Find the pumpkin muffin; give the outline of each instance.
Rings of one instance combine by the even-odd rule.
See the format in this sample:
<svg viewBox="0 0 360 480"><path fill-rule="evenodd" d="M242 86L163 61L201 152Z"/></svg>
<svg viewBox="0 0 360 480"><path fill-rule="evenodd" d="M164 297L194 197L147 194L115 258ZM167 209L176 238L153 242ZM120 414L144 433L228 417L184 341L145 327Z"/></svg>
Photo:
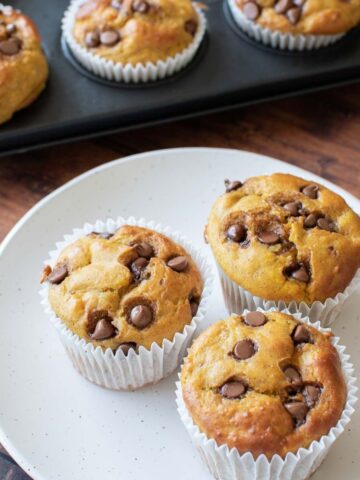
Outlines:
<svg viewBox="0 0 360 480"><path fill-rule="evenodd" d="M339 356L331 341L332 333L322 332L304 323L300 323L290 315L276 311L267 312L253 311L241 316L234 315L211 326L195 340L184 363L181 374L181 385L183 401L193 421L208 439L214 439L217 446L226 445L230 448L234 448L241 454L249 452L256 458L263 453L269 460L276 454L284 459L288 452L296 452L301 448L308 448L312 442L327 434L340 420L347 398L347 389Z"/></svg>
<svg viewBox="0 0 360 480"><path fill-rule="evenodd" d="M241 314L233 299L255 298L256 306L263 306L266 301L283 302L287 305L294 302L317 307L316 314L320 316L320 302L324 302L327 314L345 300L346 295L341 293L354 288L360 263L360 218L340 196L320 184L287 174L274 174L269 176L251 177L243 183L239 181L226 181L226 192L217 199L211 210L205 233L219 267L226 299L230 310ZM338 295L342 296L336 302L328 299L333 299Z"/></svg>
<svg viewBox="0 0 360 480"><path fill-rule="evenodd" d="M9 6L2 6L0 3L0 124L9 120L15 112L28 106L37 98L45 86L48 75L48 67L46 59L42 51L40 36L33 22L25 15L19 11Z"/></svg>
<svg viewBox="0 0 360 480"><path fill-rule="evenodd" d="M358 25L360 21L360 0L350 0L346 1L340 0L227 0L233 17L238 26L254 39L272 47L291 50L310 50L328 46L339 40L349 31Z"/></svg>
<svg viewBox="0 0 360 480"><path fill-rule="evenodd" d="M92 53L103 58L117 63L135 65L150 62L155 63L160 60L165 60L169 57L174 57L188 47L193 41L198 28L198 15L190 0L179 0L175 2L171 0L88 0L81 5L77 11L73 29L73 36L77 43Z"/></svg>
<svg viewBox="0 0 360 480"><path fill-rule="evenodd" d="M295 35L333 35L347 32L356 26L360 23L360 0L350 0L346 1L340 0L250 0L236 0L237 6L248 20L252 21L264 28L283 33L289 33Z"/></svg>
<svg viewBox="0 0 360 480"><path fill-rule="evenodd" d="M49 285L48 296L51 307L59 319L77 336L96 347L114 350L120 349L127 355L130 349L137 349L142 346L149 350L154 342L161 346L164 339L172 340L177 332L182 332L196 314L203 288L203 282L200 272L191 257L184 248L166 236L153 230L136 226L124 225L113 234L94 232L75 241L62 250L53 268L45 266L42 281L47 281Z"/></svg>

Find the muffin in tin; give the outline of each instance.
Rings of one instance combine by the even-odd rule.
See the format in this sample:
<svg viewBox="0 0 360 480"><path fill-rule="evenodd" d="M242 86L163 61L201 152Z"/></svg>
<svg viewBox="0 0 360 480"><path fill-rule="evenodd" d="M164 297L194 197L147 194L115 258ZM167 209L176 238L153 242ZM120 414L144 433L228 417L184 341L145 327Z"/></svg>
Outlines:
<svg viewBox="0 0 360 480"><path fill-rule="evenodd" d="M83 229L78 229L57 247L44 267L41 290L42 302L77 370L90 381L109 388L133 390L149 383L155 383L169 374L177 367L197 328L204 315L211 282L211 273L205 260L197 250L180 235L151 222L137 221L132 218L126 220L121 218L92 225L86 224Z"/></svg>
<svg viewBox="0 0 360 480"><path fill-rule="evenodd" d="M96 74L112 80L137 81L147 81L173 74L191 61L199 46L205 31L205 22L203 14L188 0L179 0L175 2L170 0L87 0L73 2L65 15L63 29L69 47L81 63ZM141 75L137 78L135 69L141 71Z"/></svg>
<svg viewBox="0 0 360 480"><path fill-rule="evenodd" d="M41 40L36 27L32 21L20 11L10 6L4 6L0 4L0 124L9 120L15 112L24 108L34 102L44 88L48 75L48 65L41 47Z"/></svg>
<svg viewBox="0 0 360 480"><path fill-rule="evenodd" d="M337 0L228 0L234 18L238 25L255 39L275 47L294 49L310 49L328 45L336 41L360 23L360 0L351 0L347 1Z"/></svg>
<svg viewBox="0 0 360 480"><path fill-rule="evenodd" d="M338 313L338 308L359 282L358 270L360 266L360 218L340 196L320 184L287 174L274 174L249 178L243 184L239 181L227 181L225 193L217 199L211 210L205 233L218 265L226 302L230 312L241 313L243 309L259 306L270 306L266 302L297 307L305 314L309 314L315 320L331 320L331 312ZM310 310L313 306L313 316Z"/></svg>
<svg viewBox="0 0 360 480"><path fill-rule="evenodd" d="M352 412L354 388L350 381L349 393L342 363L329 331L320 331L284 312L246 311L242 316L235 315L211 325L196 339L184 361L178 393L180 397L180 413L203 457L218 478L262 478L266 479L289 478L305 478L314 471L335 439L333 428L344 420L344 412ZM295 456L299 450L313 448L313 442L319 442L313 451L305 450L299 457ZM267 457L257 464L255 476L255 461L261 456ZM324 436L328 436L327 440L321 443Z"/></svg>

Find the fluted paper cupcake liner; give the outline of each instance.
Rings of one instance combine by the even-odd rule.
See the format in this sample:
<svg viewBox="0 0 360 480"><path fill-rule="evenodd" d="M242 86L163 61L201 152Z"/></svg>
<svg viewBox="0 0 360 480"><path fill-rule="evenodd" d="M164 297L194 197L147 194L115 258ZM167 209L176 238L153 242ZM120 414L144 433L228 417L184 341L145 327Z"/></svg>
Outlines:
<svg viewBox="0 0 360 480"><path fill-rule="evenodd" d="M223 294L226 307L229 313L233 313L242 314L244 309L254 310L259 307L267 310L274 307L280 309L287 309L293 314L299 312L303 315L309 317L311 322L319 321L323 327L327 327L333 323L339 315L345 302L356 289L360 288L360 268L358 270L350 283L343 292L339 292L334 298L327 298L324 302L316 301L309 305L304 302L297 302L293 301L289 303L282 301L274 301L266 300L252 294L241 287L229 278L222 269L220 265L216 262L219 274Z"/></svg>
<svg viewBox="0 0 360 480"><path fill-rule="evenodd" d="M65 348L75 368L86 378L93 383L110 389L121 390L134 390L148 384L156 383L173 372L180 363L200 323L204 319L211 291L213 279L211 268L206 260L195 247L177 232L172 231L169 227L164 227L152 221L148 222L143 219L137 220L133 217L126 219L120 217L115 220L109 219L105 222L98 220L93 224L86 223L82 228L74 229L72 234L64 236L64 240L56 244L56 249L49 253L50 258L44 263L53 267L60 253L63 248L81 237L94 231L112 233L124 225L133 225L148 228L164 234L183 247L191 256L200 271L204 283L204 287L197 312L190 324L186 325L182 332L177 332L172 340L164 339L161 346L154 342L149 350L140 345L137 353L131 349L126 357L120 348L115 353L109 348L104 351L100 346L96 347L75 334L57 317L52 309L48 299L48 293L49 285L45 282L40 289L41 302L51 321L54 325Z"/></svg>
<svg viewBox="0 0 360 480"><path fill-rule="evenodd" d="M194 57L200 46L205 34L206 28L206 20L205 16L199 7L194 4L195 9L198 17L198 28L193 40L188 47L181 52L172 57L169 57L165 60L159 60L155 63L150 61L145 64L139 63L135 65L128 63L118 63L104 58L91 52L79 44L75 39L72 32L74 25L76 13L79 7L86 0L73 0L64 15L62 22L62 31L66 42L76 60L88 70L100 77L111 81L129 83L139 83L159 80L172 75L179 71L188 65Z"/></svg>
<svg viewBox="0 0 360 480"><path fill-rule="evenodd" d="M252 38L266 45L283 50L297 51L312 50L328 46L338 41L344 36L346 32L332 35L328 34L329 35L300 35L302 34L295 35L288 33L283 33L263 27L247 18L236 4L236 0L228 0L228 4L234 20L238 26Z"/></svg>
<svg viewBox="0 0 360 480"><path fill-rule="evenodd" d="M264 454L255 459L250 452L240 453L234 448L230 449L225 445L218 446L214 439L209 439L194 423L187 409L182 396L181 383L177 382L176 398L179 414L188 432L202 459L214 477L218 480L304 480L309 478L320 465L328 453L332 445L343 432L354 410L354 406L357 401L356 379L353 375L353 366L349 361L350 357L345 352L345 347L339 345L339 337L332 337L331 341L339 355L347 388L347 400L342 414L335 427L331 428L328 434L321 437L320 441L313 441L308 448L301 448L295 453L290 452L283 458L276 454L270 461ZM310 320L299 313L292 315L298 320L311 325ZM321 327L318 321L313 326L322 332L330 330ZM282 311L286 313L291 313L287 310ZM265 313L263 309L257 309Z"/></svg>

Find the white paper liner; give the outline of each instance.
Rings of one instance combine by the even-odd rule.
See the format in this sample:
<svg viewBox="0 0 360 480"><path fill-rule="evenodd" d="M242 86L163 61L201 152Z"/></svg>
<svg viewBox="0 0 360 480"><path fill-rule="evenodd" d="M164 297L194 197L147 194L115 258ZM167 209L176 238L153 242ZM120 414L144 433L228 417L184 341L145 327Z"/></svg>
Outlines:
<svg viewBox="0 0 360 480"><path fill-rule="evenodd" d="M332 35L295 35L288 33L283 33L265 28L247 18L236 4L236 0L228 0L228 4L233 17L237 25L252 38L266 45L283 50L293 50L298 51L318 49L319 48L328 46L334 43L343 37L346 32Z"/></svg>
<svg viewBox="0 0 360 480"><path fill-rule="evenodd" d="M104 58L91 52L79 44L72 35L76 12L79 7L86 0L73 0L64 15L62 22L62 31L66 42L72 53L79 63L96 75L111 81L130 83L136 83L154 81L159 80L172 75L179 71L188 65L195 55L204 37L206 29L206 20L205 16L199 7L193 3L193 5L198 17L198 28L193 40L187 48L173 57L169 57L165 60L159 60L155 63L149 61L145 64L139 63L135 65L118 63Z"/></svg>
<svg viewBox="0 0 360 480"><path fill-rule="evenodd" d="M256 460L250 452L240 454L235 448L229 449L226 445L218 446L214 439L209 439L194 423L187 409L182 396L181 383L177 381L176 398L179 414L187 430L203 461L215 478L221 480L304 480L309 478L320 465L328 453L332 445L344 430L346 425L350 422L350 418L354 411L354 406L358 399L356 393L358 389L356 385L356 379L353 375L354 370L353 365L349 362L350 356L344 352L346 347L339 345L339 337L332 337L331 341L339 355L347 388L347 400L342 414L336 426L331 428L328 434L324 436L318 441L313 441L308 448L300 448L296 454L289 452L284 459L277 454L269 461L263 453ZM292 316L303 323L311 324L309 319L298 313ZM319 322L311 325L322 332L331 330L322 328ZM292 313L287 310L281 310L285 313ZM266 312L258 307L258 311Z"/></svg>
<svg viewBox="0 0 360 480"><path fill-rule="evenodd" d="M267 310L274 307L280 309L287 309L293 314L299 312L304 316L309 317L311 322L320 321L322 327L328 327L337 319L345 302L355 290L360 287L360 269L358 269L355 275L350 283L343 292L339 292L334 298L327 298L324 302L316 301L309 305L304 302L298 303L294 301L287 303L283 301L274 301L266 300L252 294L244 289L227 277L220 265L216 262L225 303L227 309L230 315L232 313L242 314L244 309L253 310L259 307Z"/></svg>
<svg viewBox="0 0 360 480"><path fill-rule="evenodd" d="M63 248L78 239L94 231L112 233L124 225L134 225L151 229L164 234L183 247L191 256L200 271L204 283L204 287L198 309L190 324L186 325L183 331L176 333L172 341L164 339L161 347L155 341L149 350L140 345L137 353L131 349L126 357L120 348L115 353L109 348L104 351L100 346L96 347L82 339L71 331L55 314L51 307L48 298L49 285L46 281L40 288L41 303L56 328L62 342L76 369L86 378L93 383L110 389L121 390L135 390L147 384L153 384L172 373L180 363L200 323L204 319L212 287L213 279L212 270L207 261L195 247L177 232L173 232L169 227L165 227L152 221L148 222L143 219L137 220L133 217L126 219L120 217L115 220L109 219L105 222L97 220L94 225L87 223L81 228L74 229L72 234L64 236L64 241L56 243L56 249L49 253L50 258L44 263L53 267L60 253Z"/></svg>

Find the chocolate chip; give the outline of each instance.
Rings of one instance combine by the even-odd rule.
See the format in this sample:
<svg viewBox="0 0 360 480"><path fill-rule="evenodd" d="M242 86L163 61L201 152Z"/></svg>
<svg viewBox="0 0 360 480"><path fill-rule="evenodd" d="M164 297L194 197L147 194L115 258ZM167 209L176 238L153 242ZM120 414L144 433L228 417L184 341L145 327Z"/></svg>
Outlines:
<svg viewBox="0 0 360 480"><path fill-rule="evenodd" d="M221 387L220 392L222 396L228 399L235 399L239 398L245 394L246 392L246 387L242 382L238 381L230 381L226 383Z"/></svg>
<svg viewBox="0 0 360 480"><path fill-rule="evenodd" d="M51 284L55 284L57 285L61 283L69 274L68 268L65 264L61 264L61 265L56 266L48 276L47 279Z"/></svg>
<svg viewBox="0 0 360 480"><path fill-rule="evenodd" d="M305 403L298 401L293 402L285 403L284 406L289 413L293 418L294 419L297 426L300 426L305 421L307 413L308 413L309 409Z"/></svg>
<svg viewBox="0 0 360 480"><path fill-rule="evenodd" d="M275 5L274 9L276 13L280 14L284 14L288 9L290 9L293 4L292 0L279 0Z"/></svg>
<svg viewBox="0 0 360 480"><path fill-rule="evenodd" d="M167 266L171 268L173 270L177 272L182 272L187 268L188 264L188 259L184 256L178 256L171 259L167 262Z"/></svg>
<svg viewBox="0 0 360 480"><path fill-rule="evenodd" d="M318 198L318 194L319 188L318 186L314 184L311 184L306 186L301 189L302 193L312 199L316 199Z"/></svg>
<svg viewBox="0 0 360 480"><path fill-rule="evenodd" d="M149 259L154 256L154 252L152 246L148 243L144 241L142 241L137 244L134 245L134 247L139 256Z"/></svg>
<svg viewBox="0 0 360 480"><path fill-rule="evenodd" d="M255 3L251 2L247 2L243 7L243 12L246 17L250 20L252 21L257 19L259 16L261 12L260 7Z"/></svg>
<svg viewBox="0 0 360 480"><path fill-rule="evenodd" d="M294 330L292 334L292 337L295 344L310 343L311 341L311 336L309 330L303 325L297 325Z"/></svg>
<svg viewBox="0 0 360 480"><path fill-rule="evenodd" d="M184 28L186 32L193 36L195 36L198 26L196 21L192 19L189 20L184 23Z"/></svg>
<svg viewBox="0 0 360 480"><path fill-rule="evenodd" d="M296 201L292 202L290 202L284 205L283 208L289 212L291 216L298 216L299 214L299 210L301 207L301 203Z"/></svg>
<svg viewBox="0 0 360 480"><path fill-rule="evenodd" d="M301 282L308 283L310 280L310 275L306 267L302 264L297 264L288 267L284 269L284 273L291 278Z"/></svg>
<svg viewBox="0 0 360 480"><path fill-rule="evenodd" d="M296 280L306 283L310 281L309 280L310 278L308 273L304 266L300 266L298 269L292 272L291 277L295 279Z"/></svg>
<svg viewBox="0 0 360 480"><path fill-rule="evenodd" d="M317 226L321 229L331 232L334 232L335 230L334 224L329 220L325 218L318 218L317 221Z"/></svg>
<svg viewBox="0 0 360 480"><path fill-rule="evenodd" d="M229 227L226 233L227 238L232 241L238 243L242 242L246 239L247 233L246 229L243 225L239 224L234 224Z"/></svg>
<svg viewBox="0 0 360 480"><path fill-rule="evenodd" d="M133 0L132 5L132 10L133 12L137 12L143 14L147 13L149 10L150 6L148 2L144 0Z"/></svg>
<svg viewBox="0 0 360 480"><path fill-rule="evenodd" d="M306 216L304 220L304 227L308 228L312 228L316 226L317 220L317 218L315 214L310 214Z"/></svg>
<svg viewBox="0 0 360 480"><path fill-rule="evenodd" d="M100 44L100 35L98 31L90 31L92 32L87 32L85 36L85 43L88 48L94 48L99 46Z"/></svg>
<svg viewBox="0 0 360 480"><path fill-rule="evenodd" d="M243 186L242 182L238 181L239 180L231 181L229 179L225 179L224 182L226 190L226 193L237 190Z"/></svg>
<svg viewBox="0 0 360 480"><path fill-rule="evenodd" d="M261 231L257 236L260 242L267 245L273 245L279 242L280 240L280 236L276 233L272 231Z"/></svg>
<svg viewBox="0 0 360 480"><path fill-rule="evenodd" d="M132 272L135 279L137 280L140 278L142 273L146 268L149 262L146 258L142 257L140 257L131 263L130 268Z"/></svg>
<svg viewBox="0 0 360 480"><path fill-rule="evenodd" d="M152 311L150 307L146 305L137 305L131 309L130 316L130 321L136 328L141 329L145 328L146 327L151 323L153 319L153 315Z"/></svg>
<svg viewBox="0 0 360 480"><path fill-rule="evenodd" d="M309 408L313 408L318 400L321 394L321 388L317 386L313 385L306 385L303 391L303 394L305 398L306 403Z"/></svg>
<svg viewBox="0 0 360 480"><path fill-rule="evenodd" d="M297 24L300 19L301 15L301 9L298 7L292 7L294 8L290 8L286 13L286 15L290 23L294 25Z"/></svg>
<svg viewBox="0 0 360 480"><path fill-rule="evenodd" d="M245 360L252 357L256 352L256 349L254 344L252 340L248 339L244 339L236 343L233 350L233 356L238 360Z"/></svg>
<svg viewBox="0 0 360 480"><path fill-rule="evenodd" d="M254 311L256 312L250 312L245 315L244 320L247 325L254 327L258 327L263 325L268 321L265 315L261 312L260 312Z"/></svg>
<svg viewBox="0 0 360 480"><path fill-rule="evenodd" d="M135 342L124 342L119 345L118 349L122 350L126 357L131 349L135 350L137 345Z"/></svg>
<svg viewBox="0 0 360 480"><path fill-rule="evenodd" d="M120 41L120 37L119 33L115 30L107 30L100 33L100 40L103 45L108 46L113 46Z"/></svg>
<svg viewBox="0 0 360 480"><path fill-rule="evenodd" d="M95 329L91 335L91 339L99 341L111 338L116 335L116 328L112 325L111 321L112 321L111 317L106 316L105 318L101 318L96 324Z"/></svg>
<svg viewBox="0 0 360 480"><path fill-rule="evenodd" d="M114 234L107 232L94 232L96 231L90 233L92 234L89 235L95 235L100 237L104 239L108 239L112 238Z"/></svg>
<svg viewBox="0 0 360 480"><path fill-rule="evenodd" d="M15 24L8 24L6 27L6 32L10 35L14 34L17 30L17 28Z"/></svg>
<svg viewBox="0 0 360 480"><path fill-rule="evenodd" d="M306 0L293 0L293 4L299 7L301 7L305 4Z"/></svg>
<svg viewBox="0 0 360 480"><path fill-rule="evenodd" d="M190 306L192 317L194 317L197 313L198 307L198 303L195 301L190 301Z"/></svg>
<svg viewBox="0 0 360 480"><path fill-rule="evenodd" d="M288 366L283 369L283 372L287 379L290 383L296 383L301 381L301 376L297 369L291 366Z"/></svg>
<svg viewBox="0 0 360 480"><path fill-rule="evenodd" d="M22 43L20 39L16 37L12 37L8 39L0 42L0 53L1 53L5 55L10 56L17 54L21 49L21 47Z"/></svg>

